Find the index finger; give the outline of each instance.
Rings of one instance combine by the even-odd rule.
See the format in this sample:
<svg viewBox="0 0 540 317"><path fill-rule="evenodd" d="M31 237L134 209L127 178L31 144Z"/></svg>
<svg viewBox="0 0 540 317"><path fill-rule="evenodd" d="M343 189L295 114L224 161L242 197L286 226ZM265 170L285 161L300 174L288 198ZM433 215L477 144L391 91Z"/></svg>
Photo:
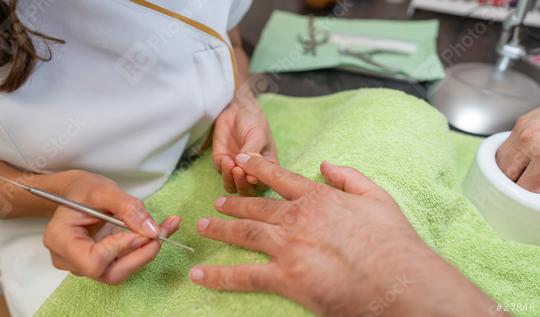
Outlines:
<svg viewBox="0 0 540 317"><path fill-rule="evenodd" d="M114 184L113 186L103 186L91 192L85 203L100 210L105 210L114 214L114 216L125 222L128 227L134 231L149 238L153 238L157 237L159 233L157 224L146 209L144 203L138 199L124 192Z"/></svg>
<svg viewBox="0 0 540 317"><path fill-rule="evenodd" d="M255 177L286 199L291 200L297 199L312 187L314 183L302 176L287 170L277 165L272 163L261 157L242 153L236 156L236 162L246 173Z"/></svg>
<svg viewBox="0 0 540 317"><path fill-rule="evenodd" d="M271 263L267 264L250 264L231 266L203 265L192 268L189 274L192 281L196 284L215 289L222 290L232 291L255 292L259 291L268 292L274 292L278 290L279 269L274 264Z"/></svg>
<svg viewBox="0 0 540 317"><path fill-rule="evenodd" d="M160 244L157 240L152 240L147 243L137 248L129 249L130 252L119 256L109 265L100 278L100 280L106 283L114 285L118 284L126 279L131 275L141 269L155 258L160 249ZM167 238L177 231L181 221L180 217L174 216L169 217L160 224L161 234Z"/></svg>

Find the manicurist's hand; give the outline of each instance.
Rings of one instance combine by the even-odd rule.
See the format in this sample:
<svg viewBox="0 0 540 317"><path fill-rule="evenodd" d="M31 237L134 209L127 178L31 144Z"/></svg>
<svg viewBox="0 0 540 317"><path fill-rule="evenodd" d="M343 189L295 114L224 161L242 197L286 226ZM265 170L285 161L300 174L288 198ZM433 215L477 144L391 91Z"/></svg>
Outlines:
<svg viewBox="0 0 540 317"><path fill-rule="evenodd" d="M249 174L234 162L234 157L241 152L258 154L270 162L277 164L278 160L277 151L268 122L255 97L250 94L239 94L233 101L220 115L216 122L213 137L213 159L216 169L221 173L223 180L225 189L230 193L234 193L238 192L243 196L254 196L256 193L257 178Z"/></svg>
<svg viewBox="0 0 540 317"><path fill-rule="evenodd" d="M319 315L336 316L497 316L495 304L458 272L427 247L417 235L395 202L386 192L356 170L323 163L320 170L329 185L316 183L258 157L242 154L236 157L236 163L245 171L273 189L286 199L232 197L220 198L216 201L216 210L241 219L231 221L209 218L198 221L198 230L203 236L265 253L271 257L268 264L248 264L236 266L219 266L203 265L195 267L190 271L190 277L195 283L211 288L234 291L259 291L276 293L296 301Z"/></svg>
<svg viewBox="0 0 540 317"><path fill-rule="evenodd" d="M160 243L153 239L160 235L169 236L178 230L181 219L177 216L169 217L158 226L147 211L141 201L125 193L113 182L105 177L84 172L76 172L77 176L64 190L61 195L72 200L108 213L125 222L135 233L123 231L114 226L82 213L60 206L56 210L46 229L44 237L44 244L50 251L54 266L60 269L69 271L76 275L85 276L109 284L117 284L123 281L154 259L160 249Z"/></svg>
<svg viewBox="0 0 540 317"><path fill-rule="evenodd" d="M496 159L499 166L506 175L520 186L530 191L540 193L540 107L521 117L514 128L509 138L501 147L497 152Z"/></svg>

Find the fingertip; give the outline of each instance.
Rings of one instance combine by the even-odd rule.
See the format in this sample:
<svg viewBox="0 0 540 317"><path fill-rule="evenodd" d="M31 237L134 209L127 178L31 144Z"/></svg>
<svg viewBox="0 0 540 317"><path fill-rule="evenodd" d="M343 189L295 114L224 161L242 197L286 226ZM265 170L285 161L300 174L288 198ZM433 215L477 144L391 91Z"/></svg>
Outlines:
<svg viewBox="0 0 540 317"><path fill-rule="evenodd" d="M242 177L245 175L245 174L242 168L235 166L232 170L233 176L237 178Z"/></svg>
<svg viewBox="0 0 540 317"><path fill-rule="evenodd" d="M320 171L323 172L329 167L330 163L328 161L324 160L320 165Z"/></svg>
<svg viewBox="0 0 540 317"><path fill-rule="evenodd" d="M210 223L210 219L206 218L202 218L204 219L200 219L197 223L197 229L199 232L200 233L204 233L207 229Z"/></svg>
<svg viewBox="0 0 540 317"><path fill-rule="evenodd" d="M164 233L162 231L162 235L165 234L166 236L170 236L171 235L179 229L182 220L180 216L170 216L162 223L162 227L167 231Z"/></svg>
<svg viewBox="0 0 540 317"><path fill-rule="evenodd" d="M220 197L218 198L217 198L214 204L216 209L219 210L221 210L225 203L227 199L226 197Z"/></svg>
<svg viewBox="0 0 540 317"><path fill-rule="evenodd" d="M247 182L253 185L257 185L258 183L258 179L255 177L251 175L247 175L246 180L247 178Z"/></svg>
<svg viewBox="0 0 540 317"><path fill-rule="evenodd" d="M320 170L322 174L327 181L334 181L336 176L335 173L337 172L335 169L337 166L333 164L326 160L322 162L320 166Z"/></svg>
<svg viewBox="0 0 540 317"><path fill-rule="evenodd" d="M199 284L200 283L204 280L204 276L205 274L203 269L199 267L194 267L190 270L189 275L190 279L195 283Z"/></svg>
<svg viewBox="0 0 540 317"><path fill-rule="evenodd" d="M233 169L235 167L235 163L234 161L230 159L226 159L224 165L225 168L229 170Z"/></svg>

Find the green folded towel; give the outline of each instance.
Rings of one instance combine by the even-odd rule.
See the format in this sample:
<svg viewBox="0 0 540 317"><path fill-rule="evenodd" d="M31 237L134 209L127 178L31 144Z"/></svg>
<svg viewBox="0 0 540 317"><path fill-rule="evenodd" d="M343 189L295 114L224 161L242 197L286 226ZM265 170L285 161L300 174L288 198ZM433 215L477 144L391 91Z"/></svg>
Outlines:
<svg viewBox="0 0 540 317"><path fill-rule="evenodd" d="M516 306L516 315L540 316L540 248L501 240L490 228L467 199L461 194L460 183L474 157L480 139L449 132L445 118L425 102L403 93L384 89L365 89L316 98L293 98L264 94L260 99L271 125L280 150L282 165L320 182L319 163L324 160L355 167L366 174L392 194L423 239L495 299L511 308ZM310 316L309 312L285 299L268 294L216 292L193 285L187 277L188 270L196 263L233 264L266 261L264 256L232 246L200 238L196 232L196 220L207 215L221 217L213 209L214 198L224 194L220 177L211 165L210 152L206 154L189 169L174 173L167 185L146 203L156 218L161 219L170 213L184 216L184 228L173 238L194 247L198 251L193 255L165 245L156 260L121 286L111 287L83 278L69 276L43 306L36 316Z"/></svg>
<svg viewBox="0 0 540 317"><path fill-rule="evenodd" d="M420 21L400 21L345 19L338 19L330 17L316 17L315 22L315 30L333 32L345 37L358 36L380 39L403 41L417 47L417 52L407 55L382 53L373 55L372 59L377 63L382 64L391 69L391 72L405 74L410 78L422 81L438 80L444 78L445 72L438 56L436 42L439 26L438 21L434 20ZM258 43L251 62L251 73L270 72L303 71L308 70L341 67L367 73L387 74L390 72L354 57L344 56L339 53L339 45L328 42L318 46L316 56L303 53L303 48L297 38L300 34L304 39L308 39L308 17L281 11L274 11L263 31L261 38ZM369 52L371 50L359 49L353 49L353 51Z"/></svg>

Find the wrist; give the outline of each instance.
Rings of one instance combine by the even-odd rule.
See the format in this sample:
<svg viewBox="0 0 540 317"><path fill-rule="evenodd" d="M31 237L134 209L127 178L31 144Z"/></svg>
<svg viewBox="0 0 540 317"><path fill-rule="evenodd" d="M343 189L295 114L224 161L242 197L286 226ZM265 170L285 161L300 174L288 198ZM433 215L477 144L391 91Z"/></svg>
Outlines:
<svg viewBox="0 0 540 317"><path fill-rule="evenodd" d="M422 250L412 253L408 264L404 266L400 273L395 275L391 284L387 284L384 289L384 293L374 300L372 306L379 309L381 316L462 316L466 315L475 316L491 316L497 304L487 296L463 275L428 247L424 245Z"/></svg>
<svg viewBox="0 0 540 317"><path fill-rule="evenodd" d="M24 172L13 179L21 183L53 193L64 196L69 185L81 177L84 172L74 170L50 174L39 174ZM14 199L12 208L12 212L9 218L36 217L52 217L58 205L42 198L35 196L28 192L20 189L15 189L17 192L13 194Z"/></svg>

